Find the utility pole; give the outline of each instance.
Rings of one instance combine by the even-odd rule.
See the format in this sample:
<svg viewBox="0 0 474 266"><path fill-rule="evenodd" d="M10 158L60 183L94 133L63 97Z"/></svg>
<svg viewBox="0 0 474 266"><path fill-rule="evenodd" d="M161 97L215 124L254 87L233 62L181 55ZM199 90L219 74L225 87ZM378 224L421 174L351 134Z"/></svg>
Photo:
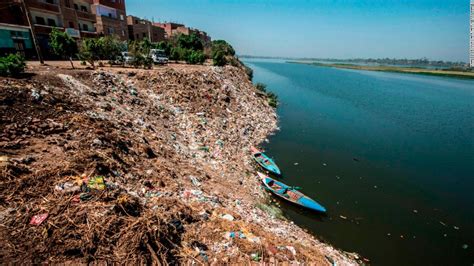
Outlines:
<svg viewBox="0 0 474 266"><path fill-rule="evenodd" d="M39 47L36 39L36 35L34 31L34 28L31 23L29 12L27 8L24 0L21 0L26 16L28 24L29 25L32 36L33 43L35 47L38 57L39 60L41 64L45 64L44 63L40 48Z"/></svg>

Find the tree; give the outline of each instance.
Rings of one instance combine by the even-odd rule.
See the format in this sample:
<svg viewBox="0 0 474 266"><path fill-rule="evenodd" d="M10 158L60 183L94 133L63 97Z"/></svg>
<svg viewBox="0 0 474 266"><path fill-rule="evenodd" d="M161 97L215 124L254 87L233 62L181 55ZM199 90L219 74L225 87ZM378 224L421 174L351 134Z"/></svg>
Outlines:
<svg viewBox="0 0 474 266"><path fill-rule="evenodd" d="M143 66L146 68L151 68L153 65L153 60L150 55L150 51L152 46L151 42L147 39L145 39L141 41L136 40L130 42L128 48L129 52L133 58L132 65L136 67Z"/></svg>
<svg viewBox="0 0 474 266"><path fill-rule="evenodd" d="M218 66L222 66L226 65L227 61L223 52L222 51L218 51L215 53L213 53L213 65Z"/></svg>
<svg viewBox="0 0 474 266"><path fill-rule="evenodd" d="M170 56L171 54L172 45L169 42L163 41L156 43L154 46L155 49L159 49L164 51L167 56Z"/></svg>
<svg viewBox="0 0 474 266"><path fill-rule="evenodd" d="M205 62L206 58L206 56L200 51L191 51L186 59L186 62L190 64L201 64Z"/></svg>
<svg viewBox="0 0 474 266"><path fill-rule="evenodd" d="M75 68L72 59L73 56L77 54L78 48L75 40L67 33L59 30L54 27L50 35L50 45L53 53L64 58L64 57L68 57L70 61L71 65L73 69Z"/></svg>
<svg viewBox="0 0 474 266"><path fill-rule="evenodd" d="M100 58L108 60L109 62L110 63L117 59L121 54L121 52L125 50L124 44L116 37L114 36L107 36L99 38L98 42L98 46L100 49Z"/></svg>
<svg viewBox="0 0 474 266"><path fill-rule="evenodd" d="M184 49L188 49L196 51L202 51L204 47L202 42L201 39L195 34L193 33L189 35L180 34L177 39L177 46Z"/></svg>
<svg viewBox="0 0 474 266"><path fill-rule="evenodd" d="M89 38L91 39L85 39L83 40L79 55L80 59L85 61L89 63L94 69L95 67L95 61L100 59L101 51L101 46L99 40L100 39L95 39Z"/></svg>

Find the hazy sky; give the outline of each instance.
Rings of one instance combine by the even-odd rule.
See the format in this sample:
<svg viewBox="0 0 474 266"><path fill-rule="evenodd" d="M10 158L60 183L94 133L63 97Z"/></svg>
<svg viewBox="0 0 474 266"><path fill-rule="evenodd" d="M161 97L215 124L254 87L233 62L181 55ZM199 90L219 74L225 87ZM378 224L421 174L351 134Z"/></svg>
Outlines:
<svg viewBox="0 0 474 266"><path fill-rule="evenodd" d="M469 0L286 0L167 0L126 0L128 14L136 15L157 21L175 21L207 31L213 39L224 39L230 42L239 54L274 56L350 58L361 57L377 57L418 58L423 57L445 60L468 61L469 41Z"/></svg>

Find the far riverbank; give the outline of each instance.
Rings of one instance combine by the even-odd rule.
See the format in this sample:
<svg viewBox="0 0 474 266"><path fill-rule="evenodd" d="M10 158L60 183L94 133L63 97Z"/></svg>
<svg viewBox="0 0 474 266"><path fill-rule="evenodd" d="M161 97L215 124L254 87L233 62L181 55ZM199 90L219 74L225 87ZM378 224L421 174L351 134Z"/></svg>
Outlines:
<svg viewBox="0 0 474 266"><path fill-rule="evenodd" d="M289 63L300 64L304 64L318 66L339 68L344 69L362 70L373 71L388 72L403 73L414 74L427 75L448 77L474 79L474 72L468 72L449 70L432 69L428 69L417 67L408 67L386 66L369 66L349 64L331 63L308 62L298 61L286 61Z"/></svg>

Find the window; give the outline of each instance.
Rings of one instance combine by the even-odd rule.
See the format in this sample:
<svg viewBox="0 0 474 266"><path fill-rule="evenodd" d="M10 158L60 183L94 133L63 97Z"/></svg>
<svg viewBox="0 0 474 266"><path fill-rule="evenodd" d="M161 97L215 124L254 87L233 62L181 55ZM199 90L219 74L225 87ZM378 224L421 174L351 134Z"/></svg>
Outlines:
<svg viewBox="0 0 474 266"><path fill-rule="evenodd" d="M125 36L125 30L122 30L122 36Z"/></svg>
<svg viewBox="0 0 474 266"><path fill-rule="evenodd" d="M89 31L88 25L87 24L83 24L83 31Z"/></svg>
<svg viewBox="0 0 474 266"><path fill-rule="evenodd" d="M146 33L144 33L142 34L143 38L146 38L147 34L146 36Z"/></svg>
<svg viewBox="0 0 474 266"><path fill-rule="evenodd" d="M139 34L136 34L136 38L138 41L139 38Z"/></svg>
<svg viewBox="0 0 474 266"><path fill-rule="evenodd" d="M108 17L111 18L112 18L112 13L108 13Z"/></svg>
<svg viewBox="0 0 474 266"><path fill-rule="evenodd" d="M69 27L72 28L74 28L74 23L70 21L69 23Z"/></svg>
<svg viewBox="0 0 474 266"><path fill-rule="evenodd" d="M138 20L135 20L135 24L139 24Z"/></svg>
<svg viewBox="0 0 474 266"><path fill-rule="evenodd" d="M56 21L53 19L48 18L47 21L48 21L48 25L54 27L56 26Z"/></svg>
<svg viewBox="0 0 474 266"><path fill-rule="evenodd" d="M51 4L55 4L54 0L46 0L47 3Z"/></svg>
<svg viewBox="0 0 474 266"><path fill-rule="evenodd" d="M39 16L35 17L36 23L36 24L45 25L46 25L45 21L43 17L37 17Z"/></svg>
<svg viewBox="0 0 474 266"><path fill-rule="evenodd" d="M87 8L85 6L81 6L81 11L86 12L88 12Z"/></svg>
<svg viewBox="0 0 474 266"><path fill-rule="evenodd" d="M124 15L122 14L121 13L120 18L123 22L124 18Z"/></svg>
<svg viewBox="0 0 474 266"><path fill-rule="evenodd" d="M77 4L74 4L74 8L75 10L79 10L79 8Z"/></svg>
<svg viewBox="0 0 474 266"><path fill-rule="evenodd" d="M69 0L65 0L65 3L66 7L70 7L68 8L72 7L70 5L70 1Z"/></svg>
<svg viewBox="0 0 474 266"><path fill-rule="evenodd" d="M109 27L107 31L108 31L108 34L114 34L114 29L110 27Z"/></svg>

